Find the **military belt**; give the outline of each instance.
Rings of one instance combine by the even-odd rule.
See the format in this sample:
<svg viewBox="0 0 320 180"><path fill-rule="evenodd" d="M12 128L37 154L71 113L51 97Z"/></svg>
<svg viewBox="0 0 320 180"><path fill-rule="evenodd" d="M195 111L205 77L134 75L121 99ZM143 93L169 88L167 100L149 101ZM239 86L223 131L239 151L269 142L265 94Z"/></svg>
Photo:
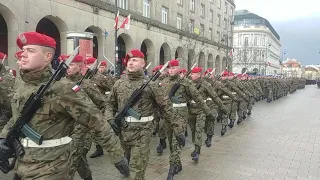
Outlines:
<svg viewBox="0 0 320 180"><path fill-rule="evenodd" d="M106 94L104 95L108 95L112 92L108 91L104 93Z"/></svg>
<svg viewBox="0 0 320 180"><path fill-rule="evenodd" d="M42 144L40 145L39 145L33 141L28 138L25 138L21 139L21 144L26 148L30 147L35 148L46 148L59 146L67 144L69 144L72 140L73 139L67 136L59 139L48 140L44 140Z"/></svg>
<svg viewBox="0 0 320 180"><path fill-rule="evenodd" d="M238 94L236 92L232 92L233 96L234 95Z"/></svg>
<svg viewBox="0 0 320 180"><path fill-rule="evenodd" d="M127 116L126 118L125 116L125 120L128 122L148 122L153 120L155 118L153 116L143 117L142 117L139 119L135 118L131 116Z"/></svg>
<svg viewBox="0 0 320 180"><path fill-rule="evenodd" d="M187 105L187 103L178 103L180 104L173 103L173 107L175 108L180 107L186 107Z"/></svg>
<svg viewBox="0 0 320 180"><path fill-rule="evenodd" d="M229 99L231 97L224 95L221 97L224 99Z"/></svg>

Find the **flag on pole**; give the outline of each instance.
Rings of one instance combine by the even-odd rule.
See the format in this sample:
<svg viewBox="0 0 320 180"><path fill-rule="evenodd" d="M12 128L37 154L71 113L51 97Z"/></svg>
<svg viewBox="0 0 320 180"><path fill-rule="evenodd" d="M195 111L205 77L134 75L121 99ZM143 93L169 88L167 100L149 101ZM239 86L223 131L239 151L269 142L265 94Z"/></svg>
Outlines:
<svg viewBox="0 0 320 180"><path fill-rule="evenodd" d="M129 30L130 28L130 18L131 14L129 14L125 19L123 23L121 24L120 28Z"/></svg>
<svg viewBox="0 0 320 180"><path fill-rule="evenodd" d="M117 30L118 28L119 14L119 10L117 13L117 17L116 15L115 20L114 29Z"/></svg>
<svg viewBox="0 0 320 180"><path fill-rule="evenodd" d="M233 57L233 49L231 49L229 53L229 57Z"/></svg>

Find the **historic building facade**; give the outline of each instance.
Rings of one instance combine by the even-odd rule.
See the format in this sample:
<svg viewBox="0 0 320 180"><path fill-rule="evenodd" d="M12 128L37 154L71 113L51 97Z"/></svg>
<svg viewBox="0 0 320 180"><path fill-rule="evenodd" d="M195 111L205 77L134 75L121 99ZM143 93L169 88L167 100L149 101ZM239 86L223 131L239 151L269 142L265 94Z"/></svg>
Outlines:
<svg viewBox="0 0 320 180"><path fill-rule="evenodd" d="M179 58L184 62L184 66L191 65L196 59L202 67L216 67L218 73L227 67L231 68L232 61L227 55L231 48L232 41L233 17L235 7L234 0L130 0L87 0L26 0L16 1L0 0L0 52L8 53L9 59L14 59L13 55L18 50L15 43L16 38L19 33L26 31L36 31L49 35L58 41L56 57L63 53L67 53L67 33L72 32L91 32L96 35L93 39L93 56L101 59L107 59L111 62L115 62L115 46L114 23L116 8L120 13L120 25L126 16L131 15L131 25L129 30L120 29L117 34L119 54L120 60L131 49L139 49L145 53L148 61L152 63L152 67L174 58ZM9 60L9 66L15 67L15 62Z"/></svg>
<svg viewBox="0 0 320 180"><path fill-rule="evenodd" d="M266 75L281 74L281 58L280 60L281 48L280 37L268 20L264 18L245 10L240 11L236 11L235 16L234 36L233 41L234 52L233 55L233 70L238 73L243 73L246 71L254 71L259 74Z"/></svg>

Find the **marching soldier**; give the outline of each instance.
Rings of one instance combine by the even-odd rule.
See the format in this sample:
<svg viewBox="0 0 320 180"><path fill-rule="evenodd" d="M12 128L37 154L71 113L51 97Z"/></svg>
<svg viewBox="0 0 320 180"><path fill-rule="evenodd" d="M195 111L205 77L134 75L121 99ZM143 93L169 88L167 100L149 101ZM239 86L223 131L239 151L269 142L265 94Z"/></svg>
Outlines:
<svg viewBox="0 0 320 180"><path fill-rule="evenodd" d="M43 98L41 107L36 112L28 124L29 126L44 137L43 143L39 145L27 137L20 140L25 152L17 161L15 166L15 170L18 176L22 179L52 179L67 180L69 175L69 160L72 140L69 136L74 128L75 122L79 123L91 130L92 134L110 155L112 161L120 172L128 176L129 172L127 161L123 156L123 151L120 145L120 142L112 130L109 124L105 123L103 114L96 107L85 92L77 89L74 83L66 79L61 79L50 88ZM16 84L17 88L12 99L12 108L13 116L4 128L0 136L1 138L5 138L8 132L18 118L25 103L32 93L36 92L40 86L46 83L52 75L50 67L51 62L55 53L56 43L54 39L45 35L35 32L26 32L19 35L17 39L17 44L19 48L23 50L20 66L20 74L21 80ZM0 161L7 162L9 158L14 157L14 150L7 146L6 139L0 139Z"/></svg>
<svg viewBox="0 0 320 180"><path fill-rule="evenodd" d="M128 127L120 130L120 138L125 151L125 155L129 160L130 163L131 179L140 180L144 180L145 170L146 170L150 152L150 144L152 136L153 125L152 121L156 105L166 120L169 121L170 127L174 130L175 138L179 145L184 146L185 141L183 133L183 119L173 112L171 101L165 93L164 88L158 84L154 83L148 85L136 103L131 107L136 113L141 115L140 120L136 117L130 116L125 117L125 121L129 123ZM144 74L144 67L146 63L144 59L144 54L138 50L130 50L125 57L127 65L126 76L124 76L115 83L107 100L106 109L106 117L114 129L120 129L115 123L113 113L118 112L125 106L134 90L141 87L146 80Z"/></svg>

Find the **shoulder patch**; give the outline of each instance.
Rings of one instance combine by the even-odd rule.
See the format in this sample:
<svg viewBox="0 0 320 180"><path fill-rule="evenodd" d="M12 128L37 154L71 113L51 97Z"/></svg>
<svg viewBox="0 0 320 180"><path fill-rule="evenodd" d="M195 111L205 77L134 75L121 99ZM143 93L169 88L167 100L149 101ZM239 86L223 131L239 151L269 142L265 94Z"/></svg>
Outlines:
<svg viewBox="0 0 320 180"><path fill-rule="evenodd" d="M0 81L4 80L2 79L4 78L0 77Z"/></svg>
<svg viewBox="0 0 320 180"><path fill-rule="evenodd" d="M72 87L72 89L74 92L78 92L81 88L80 86L76 84L76 85Z"/></svg>

